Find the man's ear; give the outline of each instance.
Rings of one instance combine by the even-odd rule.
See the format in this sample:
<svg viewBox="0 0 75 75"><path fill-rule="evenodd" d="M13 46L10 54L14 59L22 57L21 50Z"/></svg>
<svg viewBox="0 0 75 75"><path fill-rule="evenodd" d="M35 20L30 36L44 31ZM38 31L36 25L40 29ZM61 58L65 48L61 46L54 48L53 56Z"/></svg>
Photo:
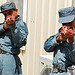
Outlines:
<svg viewBox="0 0 75 75"><path fill-rule="evenodd" d="M16 12L18 12L18 9L15 9Z"/></svg>

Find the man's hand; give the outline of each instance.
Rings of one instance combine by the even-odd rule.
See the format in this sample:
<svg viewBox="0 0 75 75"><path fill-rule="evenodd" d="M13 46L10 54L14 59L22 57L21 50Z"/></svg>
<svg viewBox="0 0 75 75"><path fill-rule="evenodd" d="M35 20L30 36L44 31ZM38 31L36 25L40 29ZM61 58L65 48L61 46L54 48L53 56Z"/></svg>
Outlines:
<svg viewBox="0 0 75 75"><path fill-rule="evenodd" d="M9 17L6 19L7 24L10 25L14 23L15 21L16 20Z"/></svg>
<svg viewBox="0 0 75 75"><path fill-rule="evenodd" d="M5 21L3 28L4 26L4 29L9 29L7 22Z"/></svg>
<svg viewBox="0 0 75 75"><path fill-rule="evenodd" d="M72 33L66 32L65 34L61 31L59 35L56 39L57 42L62 41L66 41L67 37L70 45L71 42L72 44L74 40L74 34Z"/></svg>
<svg viewBox="0 0 75 75"><path fill-rule="evenodd" d="M74 31L72 28L71 30L69 26L63 26L61 31L61 35L62 33L64 37L65 36L67 38L68 38L69 43L73 43L74 39L74 33L73 35Z"/></svg>
<svg viewBox="0 0 75 75"><path fill-rule="evenodd" d="M9 16L7 16L5 21L4 26L5 29L9 29L8 25L10 25L14 23L15 21L15 17Z"/></svg>
<svg viewBox="0 0 75 75"><path fill-rule="evenodd" d="M56 39L57 42L62 41L66 41L66 38L68 37L64 36L61 32L58 37Z"/></svg>

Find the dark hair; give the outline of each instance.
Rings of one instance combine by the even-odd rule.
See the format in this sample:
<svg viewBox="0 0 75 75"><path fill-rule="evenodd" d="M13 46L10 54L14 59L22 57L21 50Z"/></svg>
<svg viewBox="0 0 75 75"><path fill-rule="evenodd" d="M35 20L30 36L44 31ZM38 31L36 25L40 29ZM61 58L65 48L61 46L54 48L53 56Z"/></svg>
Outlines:
<svg viewBox="0 0 75 75"><path fill-rule="evenodd" d="M66 23L62 23L62 25L70 24L74 21Z"/></svg>

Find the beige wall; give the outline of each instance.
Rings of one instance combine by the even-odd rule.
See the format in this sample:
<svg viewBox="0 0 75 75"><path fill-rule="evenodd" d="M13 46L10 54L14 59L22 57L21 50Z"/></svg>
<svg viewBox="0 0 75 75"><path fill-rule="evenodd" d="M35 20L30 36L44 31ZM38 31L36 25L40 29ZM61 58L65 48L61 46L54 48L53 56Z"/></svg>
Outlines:
<svg viewBox="0 0 75 75"><path fill-rule="evenodd" d="M54 34L57 33L59 28L60 28L61 24L58 23L58 10L65 7L69 6L69 2L68 1L70 0L28 0L28 12L27 23L29 31L28 40L27 46L26 49L26 53L24 55L25 58L24 59L25 64L23 65L25 66L23 70L24 70L25 74L23 75L39 75L39 58L41 54L48 54L50 53L46 53L43 48L44 47L44 43L45 41L49 36Z"/></svg>
<svg viewBox="0 0 75 75"><path fill-rule="evenodd" d="M57 33L59 28L60 28L61 24L58 23L58 10L65 7L70 6L71 6L72 2L72 0L27 0L28 2L28 4L27 8L28 6L27 10L28 8L27 17L27 24L29 32L27 43L25 51L22 51L20 55L20 56L23 66L22 65L23 71L23 75L39 75L39 58L41 54L52 54L50 53L46 53L43 48L44 47L44 43L47 38L52 35ZM8 0L0 0L0 5L5 2ZM20 8L20 5L16 5L19 6ZM20 0L15 0L18 1ZM74 6L74 3L73 4Z"/></svg>
<svg viewBox="0 0 75 75"><path fill-rule="evenodd" d="M72 6L75 6L75 0L72 0Z"/></svg>

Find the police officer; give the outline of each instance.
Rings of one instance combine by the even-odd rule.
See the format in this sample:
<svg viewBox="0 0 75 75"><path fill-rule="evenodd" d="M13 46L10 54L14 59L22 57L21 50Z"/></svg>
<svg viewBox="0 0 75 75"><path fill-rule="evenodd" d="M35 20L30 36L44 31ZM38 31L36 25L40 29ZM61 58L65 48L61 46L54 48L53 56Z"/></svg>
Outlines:
<svg viewBox="0 0 75 75"><path fill-rule="evenodd" d="M75 43L74 39L75 33L74 34L75 28L75 7L69 7L67 8L61 9L57 12L59 12L59 23L62 23L62 27L60 28L58 33L49 37L45 42L44 47L45 51L50 52L54 52L53 60L53 64L52 62L53 65L53 68L51 73L49 74L52 75L71 75L75 74L74 72L73 74L74 67L71 66L75 65ZM61 31L64 30L61 28L65 27L63 28L67 27L65 31L67 32L65 32ZM68 74L67 72L68 70ZM70 29L67 29L68 28Z"/></svg>
<svg viewBox="0 0 75 75"><path fill-rule="evenodd" d="M18 55L20 52L20 47L23 47L21 46L26 45L26 41L28 33L28 31L26 23L24 23L24 21L19 17L21 16L17 14L18 10L17 8L16 10L16 6L14 2L7 2L3 4L0 6L1 11L0 13L3 13L5 17L5 19L4 23L0 24L0 75L22 75L21 64L21 62L18 56Z"/></svg>

